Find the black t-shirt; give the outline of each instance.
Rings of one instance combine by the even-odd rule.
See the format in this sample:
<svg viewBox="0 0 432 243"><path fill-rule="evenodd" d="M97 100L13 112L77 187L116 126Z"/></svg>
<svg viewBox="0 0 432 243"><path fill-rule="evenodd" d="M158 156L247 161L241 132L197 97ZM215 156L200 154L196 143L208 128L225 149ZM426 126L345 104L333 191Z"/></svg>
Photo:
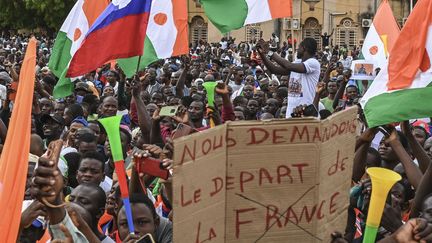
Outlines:
<svg viewBox="0 0 432 243"><path fill-rule="evenodd" d="M329 44L330 36L326 36L322 35L321 38L322 36L322 44L325 48L325 46L329 46Z"/></svg>

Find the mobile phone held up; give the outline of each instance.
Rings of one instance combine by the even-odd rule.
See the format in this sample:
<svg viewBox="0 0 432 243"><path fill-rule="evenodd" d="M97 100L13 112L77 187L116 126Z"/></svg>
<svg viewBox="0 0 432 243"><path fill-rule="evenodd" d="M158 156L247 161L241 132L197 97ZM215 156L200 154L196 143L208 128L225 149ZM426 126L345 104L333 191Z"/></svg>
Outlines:
<svg viewBox="0 0 432 243"><path fill-rule="evenodd" d="M169 117L175 116L177 112L179 107L177 106L164 106L166 107L162 107L159 113L160 116L164 116Z"/></svg>
<svg viewBox="0 0 432 243"><path fill-rule="evenodd" d="M136 241L136 243L155 243L155 242L151 234L149 233L145 235Z"/></svg>
<svg viewBox="0 0 432 243"><path fill-rule="evenodd" d="M138 173L142 173L161 178L162 179L167 180L169 176L169 172L167 169L163 168L162 161L152 158L134 158L136 164L136 168Z"/></svg>

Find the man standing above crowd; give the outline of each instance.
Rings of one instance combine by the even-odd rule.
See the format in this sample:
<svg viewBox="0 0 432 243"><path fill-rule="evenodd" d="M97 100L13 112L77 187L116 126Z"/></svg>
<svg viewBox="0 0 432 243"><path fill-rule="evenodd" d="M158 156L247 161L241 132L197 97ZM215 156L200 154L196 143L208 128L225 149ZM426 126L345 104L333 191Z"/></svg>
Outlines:
<svg viewBox="0 0 432 243"><path fill-rule="evenodd" d="M334 32L334 28L329 36L326 31L322 36L321 34L322 42L322 46L326 47L329 46L330 42L330 39Z"/></svg>
<svg viewBox="0 0 432 243"><path fill-rule="evenodd" d="M320 64L314 57L317 50L317 42L311 38L305 38L299 45L297 52L297 58L300 58L295 62L290 62L269 50L267 43L260 41L257 46L258 47L258 51L265 65L273 74L286 75L290 74L290 78L288 90L288 106L286 116L287 118L291 117L294 108L300 105L308 105L312 104L315 96L315 88L318 82L320 74ZM272 62L275 61L278 65Z"/></svg>

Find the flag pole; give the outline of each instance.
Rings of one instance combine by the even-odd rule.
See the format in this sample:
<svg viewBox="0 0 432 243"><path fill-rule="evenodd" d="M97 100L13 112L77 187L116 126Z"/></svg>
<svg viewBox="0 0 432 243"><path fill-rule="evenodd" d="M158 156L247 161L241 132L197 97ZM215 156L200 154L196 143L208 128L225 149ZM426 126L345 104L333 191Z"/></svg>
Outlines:
<svg viewBox="0 0 432 243"><path fill-rule="evenodd" d="M141 60L142 56L141 54L138 59L136 70L136 75L138 73Z"/></svg>

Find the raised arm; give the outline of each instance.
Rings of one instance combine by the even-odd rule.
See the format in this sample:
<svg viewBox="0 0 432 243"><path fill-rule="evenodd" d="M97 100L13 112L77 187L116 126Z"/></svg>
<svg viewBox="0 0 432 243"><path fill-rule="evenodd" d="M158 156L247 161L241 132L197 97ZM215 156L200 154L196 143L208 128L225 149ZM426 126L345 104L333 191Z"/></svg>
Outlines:
<svg viewBox="0 0 432 243"><path fill-rule="evenodd" d="M345 91L345 89L348 83L349 79L351 75L350 71L347 75L344 75L344 79L339 88L335 96L333 104L333 108L336 109L336 108L339 104L339 100L342 98Z"/></svg>
<svg viewBox="0 0 432 243"><path fill-rule="evenodd" d="M118 88L118 93L117 97L118 101L118 106L123 109L127 107L127 101L125 93L125 87L126 77L124 73L120 68L118 71L120 79L119 81Z"/></svg>
<svg viewBox="0 0 432 243"><path fill-rule="evenodd" d="M229 72L227 76L224 81L224 84L227 85L228 85L231 77L234 72L235 68L235 65L232 65L229 70Z"/></svg>
<svg viewBox="0 0 432 243"><path fill-rule="evenodd" d="M406 121L401 124L401 129L405 136L406 136L413 153L413 154L418 161L419 165L419 167L422 173L425 173L431 162L431 161L426 152L421 145L417 141L412 133L412 129L410 126L409 121Z"/></svg>
<svg viewBox="0 0 432 243"><path fill-rule="evenodd" d="M421 179L420 183L416 191L415 196L413 201L414 201L411 212L410 217L418 217L420 212L421 212L423 202L426 196L432 193L432 187L430 186L432 183L432 164L430 164L427 169L425 173Z"/></svg>
<svg viewBox="0 0 432 243"><path fill-rule="evenodd" d="M414 188L418 188L421 179L423 175L419 168L415 165L411 158L402 145L398 138L398 135L395 129L393 129L390 135L386 140L386 141L392 148L398 157L404 168L409 182Z"/></svg>
<svg viewBox="0 0 432 243"><path fill-rule="evenodd" d="M183 56L182 59L184 67L178 81L176 85L176 96L179 97L183 97L184 95L184 90L187 73L188 73L190 65L190 61L188 57L187 56Z"/></svg>
<svg viewBox="0 0 432 243"><path fill-rule="evenodd" d="M275 53L271 56L272 60L273 60L282 67L289 72L304 73L308 72L307 71L305 65L302 63L293 63L279 56L279 55Z"/></svg>
<svg viewBox="0 0 432 243"><path fill-rule="evenodd" d="M15 65L17 64L13 64L8 61L9 62L4 63L4 65L9 72L11 77L13 81L19 81L19 76L15 70Z"/></svg>
<svg viewBox="0 0 432 243"><path fill-rule="evenodd" d="M354 158L352 178L353 182L359 182L364 174L365 173L367 156L367 152L373 139L374 139L376 133L376 129L372 128L373 129L368 129L364 132L361 135L357 140L356 145L356 150Z"/></svg>
<svg viewBox="0 0 432 243"><path fill-rule="evenodd" d="M330 79L330 74L334 69L335 71L336 65L334 62L332 62L330 63L329 64L324 75L322 82L327 83Z"/></svg>
<svg viewBox="0 0 432 243"><path fill-rule="evenodd" d="M164 118L160 116L159 115L160 109L158 108L154 113L152 119L152 123L150 135L150 144L163 144L163 140L161 132L160 123L160 121Z"/></svg>
<svg viewBox="0 0 432 243"><path fill-rule="evenodd" d="M229 96L228 86L224 84L219 84L216 88L215 90L217 94L219 94L222 98L223 102L222 111L222 121L225 122L230 120L233 121L235 120L235 116L234 112L233 105Z"/></svg>
<svg viewBox="0 0 432 243"><path fill-rule="evenodd" d="M261 42L258 44L257 45L257 51L261 58L264 63L264 64L271 73L279 75L289 75L290 71L285 69L285 68L274 64L267 55L269 49L268 44L269 43Z"/></svg>
<svg viewBox="0 0 432 243"><path fill-rule="evenodd" d="M326 88L326 84L322 82L319 82L317 85L316 89L316 93L313 101L313 105L315 106L316 110L319 110L319 103L321 95L325 90Z"/></svg>
<svg viewBox="0 0 432 243"><path fill-rule="evenodd" d="M132 90L132 94L136 105L137 110L138 122L139 127L140 127L143 138L146 143L149 142L151 129L151 118L149 114L146 109L146 106L141 98L140 93L141 90L139 81L135 80L134 81Z"/></svg>

